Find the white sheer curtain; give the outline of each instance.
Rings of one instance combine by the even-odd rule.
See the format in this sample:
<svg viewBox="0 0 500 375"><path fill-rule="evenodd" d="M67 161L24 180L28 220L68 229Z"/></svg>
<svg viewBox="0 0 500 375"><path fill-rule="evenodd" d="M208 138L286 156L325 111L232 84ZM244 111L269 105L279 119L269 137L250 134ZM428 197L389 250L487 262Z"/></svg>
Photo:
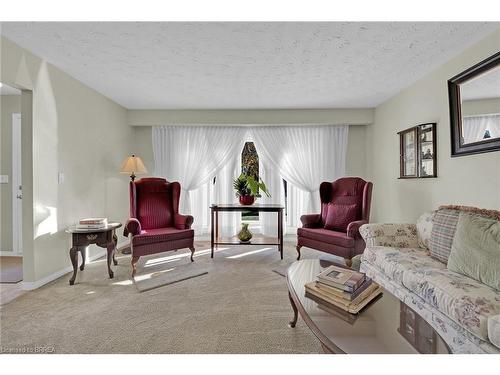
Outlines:
<svg viewBox="0 0 500 375"><path fill-rule="evenodd" d="M182 196L180 202L182 212L186 214L192 214L190 192L199 188L214 177L242 147L242 141L245 129L237 127L215 126L154 126L152 133L152 140L155 165L155 173L159 176L164 177L171 181L179 181L182 188Z"/></svg>
<svg viewBox="0 0 500 375"><path fill-rule="evenodd" d="M464 143L471 143L475 142L482 141L486 130L488 130L490 134L491 138L500 138L500 114L494 114L492 115L469 116L463 117L463 122L462 127L463 131Z"/></svg>
<svg viewBox="0 0 500 375"><path fill-rule="evenodd" d="M327 180L332 181L345 175L345 168L348 132L348 126L308 126L280 126L258 127L253 128L252 132L257 149L262 151L262 156L271 163L274 168L279 171L285 180L306 193L305 213L319 212L318 200L313 197L318 190L321 182Z"/></svg>
<svg viewBox="0 0 500 375"><path fill-rule="evenodd" d="M266 204L280 204L285 205L285 195L282 176L281 176L280 171L273 167L273 165L259 149L257 145L256 149L259 156L259 176L265 183L271 196L272 197L267 197L263 192L261 198L259 198L259 203ZM266 236L277 236L278 231L277 220L277 214L273 212L274 213L261 212L259 214L260 232ZM287 229L285 225L283 229Z"/></svg>
<svg viewBox="0 0 500 375"><path fill-rule="evenodd" d="M216 176L216 182L214 188L214 193L212 203L238 203L233 186L233 181L241 172L241 152L244 142L243 138L241 148L235 150L235 153L229 161L219 172ZM241 221L240 213L222 212L219 215L219 236L228 237L234 236L238 232Z"/></svg>
<svg viewBox="0 0 500 375"><path fill-rule="evenodd" d="M287 204L287 229L292 232L303 225L300 220L301 216L306 213L312 213L307 210L307 206L309 195L307 192L296 187L292 183L287 183L287 198L286 196ZM311 197L317 202L315 203L318 207L320 203L319 193L317 192Z"/></svg>
<svg viewBox="0 0 500 375"><path fill-rule="evenodd" d="M319 212L319 184L325 180L332 181L343 176L345 172L348 126L303 126L237 127L233 126L153 126L152 138L155 166L155 174L171 181L179 181L182 187L181 212L195 216L194 228L197 235L208 232L210 225L210 212L209 207L211 203L232 203L237 202L231 182L241 173L241 152L246 141L254 141L259 157L259 175L269 188L271 199L264 196L258 199L260 203L285 204L285 197L283 179L287 180L287 226L294 228L300 226L299 219L302 214L315 212ZM219 215L220 236L234 236L240 228L241 217L232 213ZM276 235L277 229L276 214L260 213L259 220L261 232L267 235Z"/></svg>

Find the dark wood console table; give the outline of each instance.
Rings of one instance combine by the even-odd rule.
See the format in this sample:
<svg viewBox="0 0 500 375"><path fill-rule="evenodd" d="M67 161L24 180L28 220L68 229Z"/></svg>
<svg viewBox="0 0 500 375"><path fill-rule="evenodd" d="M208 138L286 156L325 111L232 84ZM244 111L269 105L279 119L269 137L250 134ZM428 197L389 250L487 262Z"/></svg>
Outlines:
<svg viewBox="0 0 500 375"><path fill-rule="evenodd" d="M284 207L278 204L255 204L251 205L231 204L215 204L211 206L211 258L214 258L214 248L218 245L272 245L277 246L280 253L281 259L283 259L283 211ZM249 243L242 243L229 239L219 238L219 212L244 212L242 211L259 212L277 212L278 235L277 239L268 238L251 240Z"/></svg>
<svg viewBox="0 0 500 375"><path fill-rule="evenodd" d="M74 285L77 273L78 265L78 252L80 252L82 257L82 263L79 270L83 271L85 266L85 250L89 245L94 244L100 247L107 249L107 264L109 277L113 278L114 274L111 268L111 260L116 266L115 252L117 244L117 237L115 233L116 229L122 226L122 223L112 222L107 225L107 227L100 229L78 229L75 225L66 229L66 233L72 234L72 246L70 250L70 257L73 268L73 274L69 281L69 285Z"/></svg>

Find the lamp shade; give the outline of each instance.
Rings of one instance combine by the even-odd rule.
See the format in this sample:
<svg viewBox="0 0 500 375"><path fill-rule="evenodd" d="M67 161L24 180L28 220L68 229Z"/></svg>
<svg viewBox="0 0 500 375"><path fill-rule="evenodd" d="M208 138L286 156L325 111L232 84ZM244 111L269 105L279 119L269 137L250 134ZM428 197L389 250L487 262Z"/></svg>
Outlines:
<svg viewBox="0 0 500 375"><path fill-rule="evenodd" d="M134 155L131 156L126 158L122 164L120 172L123 173L127 173L132 175L141 174L147 173L147 169L145 168L144 164L141 159L141 158Z"/></svg>

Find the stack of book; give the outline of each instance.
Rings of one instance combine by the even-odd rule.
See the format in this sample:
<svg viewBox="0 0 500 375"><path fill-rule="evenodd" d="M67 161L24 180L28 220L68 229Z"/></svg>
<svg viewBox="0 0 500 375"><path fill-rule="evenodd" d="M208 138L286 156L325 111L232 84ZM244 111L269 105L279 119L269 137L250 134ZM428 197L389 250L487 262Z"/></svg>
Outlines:
<svg viewBox="0 0 500 375"><path fill-rule="evenodd" d="M77 229L102 229L107 227L108 223L108 222L107 218L84 218L86 219L81 219L77 225Z"/></svg>
<svg viewBox="0 0 500 375"><path fill-rule="evenodd" d="M317 280L305 285L306 296L313 299L320 304L323 303L339 308L352 314L356 314L371 301L382 292L381 287L364 274L342 266L331 265L317 276Z"/></svg>

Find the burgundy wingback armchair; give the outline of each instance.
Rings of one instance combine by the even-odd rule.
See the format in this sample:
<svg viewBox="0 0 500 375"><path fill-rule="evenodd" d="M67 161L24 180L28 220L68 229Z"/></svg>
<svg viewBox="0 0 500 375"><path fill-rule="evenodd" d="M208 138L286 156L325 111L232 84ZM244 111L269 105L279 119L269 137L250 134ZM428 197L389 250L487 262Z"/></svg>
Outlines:
<svg viewBox="0 0 500 375"><path fill-rule="evenodd" d="M182 215L178 213L180 192L181 188L179 182L168 182L162 178L143 178L139 180L130 182L130 216L124 228L124 236L130 237L132 260L132 276L135 276L137 262L141 256L185 248L189 248L191 252L191 262L195 251L194 244L194 232L191 228L193 217L189 215Z"/></svg>
<svg viewBox="0 0 500 375"><path fill-rule="evenodd" d="M372 183L357 177L345 177L332 182L322 182L319 190L321 202L321 212L317 214L302 215L301 220L303 226L297 230L297 245L298 259L300 259L300 248L304 246L346 258L346 264L350 267L352 257L363 252L365 248L365 243L359 233L359 227L369 222L372 187Z"/></svg>

